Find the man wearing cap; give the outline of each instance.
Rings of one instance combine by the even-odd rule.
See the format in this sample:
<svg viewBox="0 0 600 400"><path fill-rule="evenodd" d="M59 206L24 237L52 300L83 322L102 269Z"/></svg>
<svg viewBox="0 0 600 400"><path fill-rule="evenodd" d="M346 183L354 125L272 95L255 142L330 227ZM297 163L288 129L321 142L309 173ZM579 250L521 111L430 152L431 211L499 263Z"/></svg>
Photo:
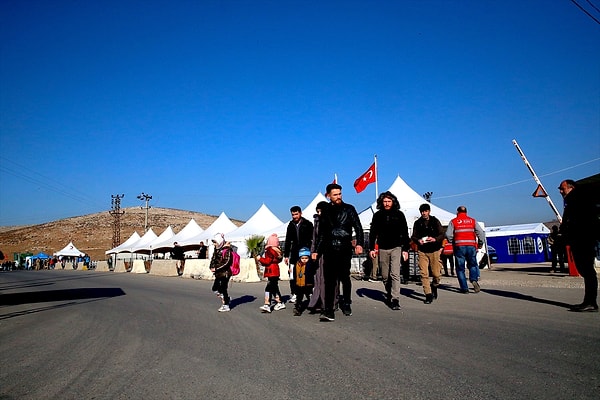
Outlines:
<svg viewBox="0 0 600 400"><path fill-rule="evenodd" d="M423 290L425 295L424 304L430 304L438 297L438 287L441 281L441 272L440 251L444 236L441 222L434 216L430 215L430 206L428 203L420 204L419 210L421 214L420 218L414 222L411 239L417 245L418 251L418 262ZM433 282L429 281L429 268L433 277Z"/></svg>

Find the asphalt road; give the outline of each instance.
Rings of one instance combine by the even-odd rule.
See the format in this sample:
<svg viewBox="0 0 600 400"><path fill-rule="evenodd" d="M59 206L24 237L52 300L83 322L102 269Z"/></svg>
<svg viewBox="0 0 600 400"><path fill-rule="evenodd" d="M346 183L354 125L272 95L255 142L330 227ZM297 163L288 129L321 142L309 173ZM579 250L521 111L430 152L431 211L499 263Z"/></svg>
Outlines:
<svg viewBox="0 0 600 400"><path fill-rule="evenodd" d="M392 311L383 304L382 284L353 280L353 317L336 314L336 322L319 322L318 315L292 316L292 306L271 314L261 314L257 308L262 304L265 283L233 283L230 290L234 299L230 313L217 313L220 302L211 291L212 282L121 273L86 271L57 270L0 272L0 399L403 399L597 399L600 392L600 313L568 313L566 305L581 302L582 288L522 286L502 282L501 270L482 278L482 293L458 294L456 280L445 277L448 287L440 292L440 298L431 305L424 305L421 287L413 283L402 287L402 311ZM288 293L288 282L281 282L282 293Z"/></svg>

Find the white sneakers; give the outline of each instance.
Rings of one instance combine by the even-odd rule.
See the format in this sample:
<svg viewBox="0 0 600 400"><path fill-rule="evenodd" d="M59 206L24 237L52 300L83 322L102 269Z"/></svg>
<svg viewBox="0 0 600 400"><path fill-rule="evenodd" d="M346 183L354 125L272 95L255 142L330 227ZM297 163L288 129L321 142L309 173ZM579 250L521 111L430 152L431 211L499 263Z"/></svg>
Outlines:
<svg viewBox="0 0 600 400"><path fill-rule="evenodd" d="M297 299L297 297L294 293L294 295L292 295L289 301L289 303L295 303Z"/></svg>
<svg viewBox="0 0 600 400"><path fill-rule="evenodd" d="M271 311L270 305L265 304L262 306L258 308L262 311L260 312L267 313L271 313L272 309Z"/></svg>
<svg viewBox="0 0 600 400"><path fill-rule="evenodd" d="M275 305L272 310L271 307L271 306L267 304L264 305L258 308L264 313L270 313L273 311L271 310L278 311L286 308L285 304L282 302L279 303L275 304Z"/></svg>
<svg viewBox="0 0 600 400"><path fill-rule="evenodd" d="M230 310L230 309L229 305L227 305L223 304L218 310L218 312L229 312Z"/></svg>

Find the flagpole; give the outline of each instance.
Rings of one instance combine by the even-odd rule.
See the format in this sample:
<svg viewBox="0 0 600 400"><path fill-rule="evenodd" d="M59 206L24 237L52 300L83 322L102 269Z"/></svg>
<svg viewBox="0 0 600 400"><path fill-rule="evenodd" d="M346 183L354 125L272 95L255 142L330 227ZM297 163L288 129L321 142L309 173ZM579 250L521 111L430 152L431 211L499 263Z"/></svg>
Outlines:
<svg viewBox="0 0 600 400"><path fill-rule="evenodd" d="M378 173L377 160L377 156L375 153L374 157L375 171L375 186L376 196L376 200L377 202L378 194Z"/></svg>
<svg viewBox="0 0 600 400"><path fill-rule="evenodd" d="M562 218L544 187L537 175L518 144L516 140L513 139L512 142L516 148L522 159L532 175L536 183L541 187L543 191L547 194L546 199L549 205L555 214L558 221L562 223Z"/></svg>

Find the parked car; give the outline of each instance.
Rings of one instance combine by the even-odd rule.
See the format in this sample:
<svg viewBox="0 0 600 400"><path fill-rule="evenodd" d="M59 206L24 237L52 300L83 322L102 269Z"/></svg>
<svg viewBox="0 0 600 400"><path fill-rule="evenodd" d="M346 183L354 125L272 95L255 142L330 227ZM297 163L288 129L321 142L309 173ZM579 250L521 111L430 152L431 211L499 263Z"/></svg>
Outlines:
<svg viewBox="0 0 600 400"><path fill-rule="evenodd" d="M478 251L478 264L480 269L482 269L486 267L486 266L491 267L491 263L497 262L498 260L497 252L496 251L493 247L488 245L487 248L488 252L484 253L481 248ZM490 260L490 262L487 261Z"/></svg>
<svg viewBox="0 0 600 400"><path fill-rule="evenodd" d="M496 250L494 247L488 245L488 254L489 258L492 263L496 263L498 260L498 258Z"/></svg>

